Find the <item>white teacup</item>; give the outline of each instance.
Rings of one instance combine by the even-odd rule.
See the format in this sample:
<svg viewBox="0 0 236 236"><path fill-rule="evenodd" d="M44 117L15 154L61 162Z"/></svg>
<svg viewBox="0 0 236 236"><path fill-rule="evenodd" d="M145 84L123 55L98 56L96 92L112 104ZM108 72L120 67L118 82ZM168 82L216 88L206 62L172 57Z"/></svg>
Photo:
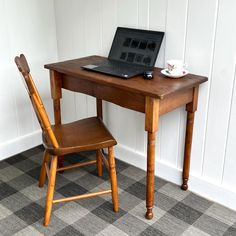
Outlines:
<svg viewBox="0 0 236 236"><path fill-rule="evenodd" d="M167 63L167 68L169 73L172 74L179 75L177 74L182 74L183 72L186 68L186 64L181 60L168 60Z"/></svg>

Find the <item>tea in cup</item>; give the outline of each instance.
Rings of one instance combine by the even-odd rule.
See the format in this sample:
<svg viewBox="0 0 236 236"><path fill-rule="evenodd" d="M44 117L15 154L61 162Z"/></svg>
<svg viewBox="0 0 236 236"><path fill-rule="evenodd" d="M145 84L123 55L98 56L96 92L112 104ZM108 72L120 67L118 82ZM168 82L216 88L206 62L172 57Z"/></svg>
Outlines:
<svg viewBox="0 0 236 236"><path fill-rule="evenodd" d="M168 60L167 63L167 69L170 74L176 75L181 74L185 71L186 67L185 63L181 60Z"/></svg>

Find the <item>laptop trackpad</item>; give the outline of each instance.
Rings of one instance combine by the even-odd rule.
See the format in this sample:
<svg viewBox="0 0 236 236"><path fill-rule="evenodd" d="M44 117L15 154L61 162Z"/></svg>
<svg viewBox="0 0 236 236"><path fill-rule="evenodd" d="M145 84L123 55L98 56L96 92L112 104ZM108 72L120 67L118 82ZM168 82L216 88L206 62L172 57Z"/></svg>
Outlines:
<svg viewBox="0 0 236 236"><path fill-rule="evenodd" d="M91 64L90 64L88 65L82 66L83 68L88 69L93 69L99 66Z"/></svg>

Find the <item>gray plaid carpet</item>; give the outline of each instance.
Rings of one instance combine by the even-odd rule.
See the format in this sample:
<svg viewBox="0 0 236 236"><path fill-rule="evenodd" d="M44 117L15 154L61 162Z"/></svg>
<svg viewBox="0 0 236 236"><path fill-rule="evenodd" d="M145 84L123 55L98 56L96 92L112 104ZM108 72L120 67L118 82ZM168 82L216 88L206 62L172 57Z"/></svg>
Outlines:
<svg viewBox="0 0 236 236"><path fill-rule="evenodd" d="M42 158L43 148L40 146L0 162L0 235L20 235L24 236L51 235L109 235L113 236L132 235L214 235L223 235L227 236L232 235L236 235L236 212L198 196L188 191L186 192L180 190L178 186L158 178L155 181L155 197L154 218L149 221L144 218L145 208L145 172L118 160L116 160L119 190L119 213L113 213L112 208L111 199L110 195L54 205L50 224L47 228L43 227L43 219L46 190L46 185L43 189L38 188L37 184L40 168ZM108 174L104 167L103 178L97 177L95 165L71 170L57 175L56 197L75 195L98 189L100 187L110 187L108 180ZM86 158L94 158L94 153L90 152L73 155L65 159L70 163L75 163Z"/></svg>

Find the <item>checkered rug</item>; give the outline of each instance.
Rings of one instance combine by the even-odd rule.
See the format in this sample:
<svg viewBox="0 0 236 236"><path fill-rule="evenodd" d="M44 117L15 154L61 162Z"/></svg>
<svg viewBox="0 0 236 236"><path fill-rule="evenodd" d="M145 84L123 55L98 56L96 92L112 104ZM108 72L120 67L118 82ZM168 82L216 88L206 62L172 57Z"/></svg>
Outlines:
<svg viewBox="0 0 236 236"><path fill-rule="evenodd" d="M179 187L164 180L157 178L155 180L155 195L154 218L151 220L146 220L144 216L145 212L145 172L139 169L117 160L116 162L119 191L119 213L113 213L112 207L110 194L98 197L65 203L54 204L50 224L47 228L43 226L43 221L46 187L40 188L37 186L43 151L42 145L0 162L0 235L20 235L24 236L51 235L107 235L111 236L134 235L194 235L198 236L205 235L223 235L227 236L232 235L236 236L236 212L198 196L188 191L187 192L181 191ZM57 175L56 188L55 197L66 197L72 195L76 195L101 188L109 188L108 173L104 167L103 178L97 177L96 166L90 166L78 168ZM87 152L66 157L66 162L71 163L76 163L87 158L94 158L95 154L91 152Z"/></svg>

